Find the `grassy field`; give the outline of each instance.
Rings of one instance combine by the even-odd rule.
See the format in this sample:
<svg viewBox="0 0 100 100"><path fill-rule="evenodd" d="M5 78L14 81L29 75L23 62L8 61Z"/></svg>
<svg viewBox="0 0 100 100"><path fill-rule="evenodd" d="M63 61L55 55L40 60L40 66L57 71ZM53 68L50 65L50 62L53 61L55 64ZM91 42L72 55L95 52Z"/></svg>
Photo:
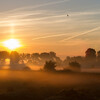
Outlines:
<svg viewBox="0 0 100 100"><path fill-rule="evenodd" d="M25 71L17 71L1 70L0 73L0 99L3 100L100 100L100 74L92 73L49 73L43 72Z"/></svg>

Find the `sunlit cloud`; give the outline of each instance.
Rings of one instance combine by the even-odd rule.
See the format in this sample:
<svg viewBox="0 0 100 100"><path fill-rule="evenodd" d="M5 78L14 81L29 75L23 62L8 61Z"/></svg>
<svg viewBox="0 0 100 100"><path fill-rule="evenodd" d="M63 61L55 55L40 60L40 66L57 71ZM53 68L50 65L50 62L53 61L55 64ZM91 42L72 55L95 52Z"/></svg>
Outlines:
<svg viewBox="0 0 100 100"><path fill-rule="evenodd" d="M72 39L76 38L80 36L85 35L98 30L100 29L100 27L95 27L97 28L94 28L90 30L76 35L69 37L66 39L61 40L60 42L65 42Z"/></svg>
<svg viewBox="0 0 100 100"><path fill-rule="evenodd" d="M53 35L45 36L34 38L31 40L36 40L48 38L57 37L61 36L65 36L67 34L56 34L58 35Z"/></svg>
<svg viewBox="0 0 100 100"><path fill-rule="evenodd" d="M60 22L65 23L63 22L69 21L71 22L75 20L76 18L79 19L85 16L89 16L97 14L100 14L99 10L98 12L71 12L70 16L68 17L70 18L67 18L66 13L60 13L58 14L57 12L53 11L51 12L47 10L42 10L38 11L40 10L34 11L35 10L31 11L20 11L18 14L18 12L16 13L15 11L13 15L8 14L6 18L6 16L0 17L0 24L1 24L0 26L7 26L7 24L9 24L11 20L16 20L16 23L19 25L30 25L28 24L32 25L42 23L51 23L50 19L54 20L52 21L55 22ZM41 22L42 21L44 22Z"/></svg>

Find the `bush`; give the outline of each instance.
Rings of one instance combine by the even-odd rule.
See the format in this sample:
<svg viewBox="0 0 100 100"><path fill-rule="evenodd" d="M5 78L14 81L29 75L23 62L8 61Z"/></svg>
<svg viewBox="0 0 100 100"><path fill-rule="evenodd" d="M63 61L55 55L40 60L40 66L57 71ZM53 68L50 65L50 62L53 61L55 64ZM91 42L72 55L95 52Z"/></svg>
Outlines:
<svg viewBox="0 0 100 100"><path fill-rule="evenodd" d="M56 69L55 70L56 64L56 63L52 61L46 61L45 65L44 66L44 70L47 71L55 71Z"/></svg>

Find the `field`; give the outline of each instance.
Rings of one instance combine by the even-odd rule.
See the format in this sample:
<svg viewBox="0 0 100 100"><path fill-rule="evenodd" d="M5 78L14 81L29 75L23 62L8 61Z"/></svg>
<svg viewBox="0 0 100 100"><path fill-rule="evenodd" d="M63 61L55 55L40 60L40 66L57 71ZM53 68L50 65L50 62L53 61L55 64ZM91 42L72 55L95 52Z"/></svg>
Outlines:
<svg viewBox="0 0 100 100"><path fill-rule="evenodd" d="M0 99L3 100L100 100L100 74L98 73L49 73L43 72L25 71L17 71L1 70L0 73Z"/></svg>

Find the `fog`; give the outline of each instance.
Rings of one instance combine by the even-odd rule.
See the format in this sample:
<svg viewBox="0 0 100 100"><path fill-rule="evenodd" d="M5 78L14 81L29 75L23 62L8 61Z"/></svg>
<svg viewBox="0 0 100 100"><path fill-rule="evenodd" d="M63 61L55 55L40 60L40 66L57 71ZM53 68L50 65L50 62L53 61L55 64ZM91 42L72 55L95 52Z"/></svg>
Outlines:
<svg viewBox="0 0 100 100"><path fill-rule="evenodd" d="M99 91L100 79L100 74L86 73L59 73L49 72L31 71L22 71L0 70L0 96L1 100L67 100L67 99L68 98L72 98L68 100L73 100L73 95L75 95L75 98L79 98L79 94L81 98L92 98L97 96L99 98L99 97L98 93L100 93ZM47 98L52 98L52 96L54 96L53 98L61 98L59 99L49 99ZM93 99L86 99L87 100L92 100ZM81 100L79 99L74 99L77 100ZM94 91L98 91L98 92L94 92ZM99 100L100 99L96 99L97 100ZM66 99L62 99L63 98L64 98Z"/></svg>
<svg viewBox="0 0 100 100"><path fill-rule="evenodd" d="M83 68L82 67L81 72L94 73L100 73L100 68Z"/></svg>
<svg viewBox="0 0 100 100"><path fill-rule="evenodd" d="M87 73L66 73L68 74L64 73L52 73L32 71L13 71L5 70L1 70L0 73L0 82L1 80L0 85L3 82L13 82L11 83L12 85L14 81L18 82L19 85L21 81L24 85L24 81L26 84L27 82L29 86L33 86L39 84L37 85L43 86L41 85L46 85L61 86L66 86L75 85L79 85L92 84L96 82L96 83L100 83L100 76L99 74ZM7 84L6 85L7 87Z"/></svg>

